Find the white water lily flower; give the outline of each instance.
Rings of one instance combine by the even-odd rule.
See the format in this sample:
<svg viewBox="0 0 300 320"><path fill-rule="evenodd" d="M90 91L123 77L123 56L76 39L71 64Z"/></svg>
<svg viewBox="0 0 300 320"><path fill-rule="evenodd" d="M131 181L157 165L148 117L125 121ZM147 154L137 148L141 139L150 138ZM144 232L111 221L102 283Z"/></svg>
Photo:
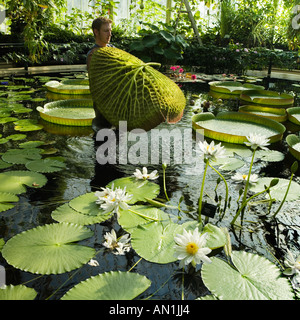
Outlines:
<svg viewBox="0 0 300 320"><path fill-rule="evenodd" d="M201 140L199 143L200 153L204 155L204 159L210 160L214 160L213 161L219 158L224 158L225 156L225 150L223 146L221 146L221 143L220 143L216 145L215 144L213 140L209 145L204 139L203 143Z"/></svg>
<svg viewBox="0 0 300 320"><path fill-rule="evenodd" d="M289 275L300 274L300 255L295 259L292 253L287 249L287 256L284 262L287 268L282 272L286 275Z"/></svg>
<svg viewBox="0 0 300 320"><path fill-rule="evenodd" d="M117 238L116 233L114 229L112 229L110 233L108 231L104 236L105 240L106 240L103 244L105 247L112 250L114 254L119 255L123 255L130 250L131 246L129 242L130 240L130 235L128 234L123 235L123 236L118 239Z"/></svg>
<svg viewBox="0 0 300 320"><path fill-rule="evenodd" d="M157 170L155 170L148 174L148 171L146 167L143 167L142 172L138 169L133 173L136 178L136 179L149 180L153 180L158 178L158 175Z"/></svg>
<svg viewBox="0 0 300 320"><path fill-rule="evenodd" d="M89 265L94 267L99 266L99 264L97 260L93 259L91 259L88 263Z"/></svg>
<svg viewBox="0 0 300 320"><path fill-rule="evenodd" d="M231 179L238 183L243 183L247 181L248 177L248 175L246 174L242 174L237 172L234 176L231 177ZM250 174L250 178L249 180L250 184L255 184L258 180L259 176L256 174Z"/></svg>
<svg viewBox="0 0 300 320"><path fill-rule="evenodd" d="M252 148L251 149L255 150L258 148L260 148L264 150L268 150L269 149L265 146L270 145L268 137L267 139L266 136L254 133L250 133L250 135L246 137L248 141L247 142L243 142L248 146Z"/></svg>
<svg viewBox="0 0 300 320"><path fill-rule="evenodd" d="M175 252L174 256L178 259L181 260L179 266L182 267L191 263L194 267L202 262L211 263L211 260L206 256L211 252L211 248L205 247L208 235L207 233L200 235L200 234L197 228L193 232L189 231L188 232L183 228L183 234L177 234L174 238L176 245L174 246Z"/></svg>
<svg viewBox="0 0 300 320"><path fill-rule="evenodd" d="M113 185L112 188L101 188L104 190L99 192L99 191L95 192L95 194L98 198L96 201L97 204L100 204L100 207L105 211L102 213L106 213L111 212L119 214L119 210L120 208L126 210L130 206L126 203L130 201L133 195L126 193L126 186L124 189L118 188L117 187L114 191L113 189Z"/></svg>

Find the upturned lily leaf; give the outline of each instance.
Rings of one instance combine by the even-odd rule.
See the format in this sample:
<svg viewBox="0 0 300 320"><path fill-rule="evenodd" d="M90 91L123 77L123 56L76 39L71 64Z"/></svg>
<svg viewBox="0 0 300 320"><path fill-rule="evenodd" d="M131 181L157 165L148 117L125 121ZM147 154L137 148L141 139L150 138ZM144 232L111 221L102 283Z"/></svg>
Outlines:
<svg viewBox="0 0 300 320"><path fill-rule="evenodd" d="M289 184L289 179L279 179L279 181L276 186L271 187L270 191L271 197L278 201L282 201ZM294 201L298 199L300 199L300 185L294 181L292 181L291 184L286 200L287 201ZM255 193L257 193L262 191L266 188L263 186L269 186L271 181L275 178L263 177L265 178L260 178L256 184L255 185L251 185L250 190L251 191ZM268 194L266 194L265 198L269 198Z"/></svg>
<svg viewBox="0 0 300 320"><path fill-rule="evenodd" d="M52 212L51 217L56 221L61 222L65 222L74 223L80 225L91 225L96 223L100 223L109 219L112 215L112 213L109 213L103 214L103 211L98 209L98 214L96 215L83 214L75 210L67 203L59 207L54 211Z"/></svg>
<svg viewBox="0 0 300 320"><path fill-rule="evenodd" d="M289 108L285 111L287 111L288 119L293 123L297 125L300 125L300 107L291 107L293 108Z"/></svg>
<svg viewBox="0 0 300 320"><path fill-rule="evenodd" d="M240 82L230 81L212 81L214 82L209 82L210 90L217 92L230 94L235 95L240 95L243 91L252 90L262 90L265 88L262 86L250 84L248 83L244 84Z"/></svg>
<svg viewBox="0 0 300 320"><path fill-rule="evenodd" d="M47 159L43 159L31 161L27 162L25 165L27 169L35 172L48 173L53 172L57 172L62 170L67 167L66 166L65 163L64 163L60 161L49 159L45 158Z"/></svg>
<svg viewBox="0 0 300 320"><path fill-rule="evenodd" d="M262 256L241 251L232 251L232 257L233 266L220 259L215 257L211 258L212 264L203 264L201 273L204 283L211 292L220 299L225 300L293 300L292 288L287 279L281 276L281 271L277 266Z"/></svg>
<svg viewBox="0 0 300 320"><path fill-rule="evenodd" d="M170 79L155 69L151 67L151 63L146 63L134 56L120 49L109 47L97 49L93 54L89 69L90 87L93 100L99 112L113 125L118 127L120 121L127 121L128 129L139 128L148 130L156 126L166 120L171 123L179 121L182 117L186 102L184 95L178 86Z"/></svg>
<svg viewBox="0 0 300 320"><path fill-rule="evenodd" d="M299 136L298 136L294 134L291 134L287 136L286 139L287 145L288 143L290 153L298 160L300 160L300 140Z"/></svg>
<svg viewBox="0 0 300 320"><path fill-rule="evenodd" d="M240 96L240 99L247 102L257 104L266 105L279 106L279 107L292 105L294 103L294 99L293 95L288 94L284 93L281 94L275 91L263 90L251 90L247 91L243 91Z"/></svg>
<svg viewBox="0 0 300 320"><path fill-rule="evenodd" d="M27 287L23 285L18 285L14 286L12 285L8 285L10 286L5 286L0 288L0 300L34 300L37 294L37 292L32 288Z"/></svg>
<svg viewBox="0 0 300 320"><path fill-rule="evenodd" d="M14 203L19 201L19 198L14 194L4 192L0 192L0 212L2 212L10 209L14 207L16 205L12 203Z"/></svg>
<svg viewBox="0 0 300 320"><path fill-rule="evenodd" d="M74 224L66 223L55 223L34 228L18 234L7 241L2 250L2 255L8 263L19 269L33 273L44 274L58 274L70 271L80 267L87 262L94 256L95 252L93 248L77 244L75 242L83 240L92 236L93 232L88 228Z"/></svg>
<svg viewBox="0 0 300 320"><path fill-rule="evenodd" d="M28 148L24 149L10 149L3 154L2 158L5 162L15 164L25 164L30 161L33 160L37 160L42 158L41 154L41 149L33 148L30 149Z"/></svg>
<svg viewBox="0 0 300 320"><path fill-rule="evenodd" d="M126 191L127 193L132 195L132 196L131 200L127 203L131 204L134 204L139 201L143 201L146 202L148 198L149 199L153 199L157 197L160 191L160 189L159 185L155 183L148 180L141 180L137 179L134 177L123 177L125 178L120 178L113 181L108 184L108 187L112 188L112 183L114 186L114 188L118 188L124 189L126 186Z"/></svg>
<svg viewBox="0 0 300 320"><path fill-rule="evenodd" d="M0 173L0 192L6 192L16 194L20 194L26 192L26 186L33 188L40 188L44 186L47 182L47 178L43 174L29 171L9 171L7 172Z"/></svg>
<svg viewBox="0 0 300 320"><path fill-rule="evenodd" d="M151 286L151 281L144 276L135 273L115 271L116 272L111 272L100 274L83 281L72 288L60 299L64 300L131 300L135 298Z"/></svg>
<svg viewBox="0 0 300 320"><path fill-rule="evenodd" d="M192 122L194 130L200 129L204 129L204 135L209 138L232 143L243 144L247 141L247 137L249 134L254 132L266 136L271 143L280 141L286 129L282 124L273 120L264 118L254 115L237 112L221 112L215 116L210 112L193 115Z"/></svg>

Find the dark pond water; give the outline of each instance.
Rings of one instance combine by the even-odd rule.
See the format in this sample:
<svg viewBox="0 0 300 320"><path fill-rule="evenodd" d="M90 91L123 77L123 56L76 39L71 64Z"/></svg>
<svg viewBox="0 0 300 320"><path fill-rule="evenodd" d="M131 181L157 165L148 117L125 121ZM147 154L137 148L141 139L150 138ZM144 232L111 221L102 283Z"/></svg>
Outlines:
<svg viewBox="0 0 300 320"><path fill-rule="evenodd" d="M43 147L54 155L65 157L67 169L60 172L47 174L48 182L42 189L30 189L20 196L20 200L13 209L0 213L0 237L6 241L18 233L42 225L55 222L51 217L51 213L59 206L80 195L95 190L116 178L131 175L137 167L141 168L144 164L119 164L102 166L97 163L96 152L98 146L95 142L95 132L90 128L72 128L51 124L40 120L36 107L52 100L37 80L44 80L35 78L37 81L29 83L15 78L15 84L24 84L37 89L30 97L47 98L43 102L21 100L25 107L34 109L33 113L20 115L17 117L38 119L44 126L44 130L25 132L27 139L22 141L13 141L0 145L0 152L4 152L9 148L17 147L20 142L35 140L42 140L49 144ZM207 215L206 220L221 227L225 226L230 229L232 245L234 249L248 251L260 254L274 262L274 255L282 264L286 248L292 248L294 252L300 251L299 238L300 232L299 201L290 202L285 204L276 220L266 219L266 204L261 203L246 210L244 219L253 223L244 223L242 229L230 227L230 222L235 214L238 190L234 185L230 185L230 206L222 220L218 198L225 199L225 190L221 183L215 191L218 176L213 170L208 170L205 188L207 204L204 208ZM86 265L76 271L59 275L36 275L13 268L1 257L0 262L6 269L6 284L24 284L35 289L38 294L36 299L59 299L68 290L76 284L94 275L109 271L127 271L141 258L132 250L124 256L117 256L110 253L100 254L98 268ZM197 220L197 206L202 180L202 175L193 164L175 164L171 162L167 169L167 189L171 204L177 205L181 201L183 210L190 209L188 214L180 213L176 210L168 211L179 223L192 219ZM145 276L152 281L151 287L137 298L142 299L176 300L181 299L182 289L182 272L177 262L162 265L151 263L143 259L134 267L133 271ZM175 127L182 130L191 128L191 119L197 109L202 109L204 101L210 101L208 111L215 112L226 110L238 110L239 100L217 101L209 96L207 84L192 83L182 85L188 101L183 118ZM254 172L273 177L290 178L290 166L295 160L288 152L285 136L292 132L298 132L299 128L288 123L284 139L270 148L286 153L285 160L275 163L257 162L254 166ZM185 299L194 299L210 293L202 282L199 269L189 268L186 272L184 283ZM115 217L103 223L90 226L95 235L81 244L101 249L104 234L113 228L117 231L121 231ZM277 82L272 89L281 92L295 90L289 82ZM16 133L11 123L1 125L4 136ZM162 170L160 165L147 165L149 170L157 169L161 175L158 181L162 189ZM223 172L229 182L233 172ZM293 179L300 184L299 171ZM157 129L170 128L170 125L162 124ZM300 104L297 95L295 105ZM160 198L164 198L164 194L161 190ZM66 75L56 75L55 79ZM153 148L159 148L158 144Z"/></svg>

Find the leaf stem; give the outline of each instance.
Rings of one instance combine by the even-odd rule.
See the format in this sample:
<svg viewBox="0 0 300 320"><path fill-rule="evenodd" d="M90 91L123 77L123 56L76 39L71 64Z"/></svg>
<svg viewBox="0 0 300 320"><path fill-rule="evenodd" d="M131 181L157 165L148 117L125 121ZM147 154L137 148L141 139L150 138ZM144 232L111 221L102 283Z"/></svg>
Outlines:
<svg viewBox="0 0 300 320"><path fill-rule="evenodd" d="M202 223L201 213L202 211L202 203L204 187L205 181L207 170L209 164L209 160L207 158L206 160L205 159L206 163L206 164L203 176L201 188L199 200L198 205L198 217L199 223Z"/></svg>

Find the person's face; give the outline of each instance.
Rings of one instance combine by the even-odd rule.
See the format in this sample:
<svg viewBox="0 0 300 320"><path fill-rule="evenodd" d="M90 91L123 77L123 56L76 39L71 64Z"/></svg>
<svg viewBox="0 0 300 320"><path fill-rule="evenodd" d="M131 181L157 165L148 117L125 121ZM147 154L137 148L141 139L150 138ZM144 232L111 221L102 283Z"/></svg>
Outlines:
<svg viewBox="0 0 300 320"><path fill-rule="evenodd" d="M112 32L111 24L109 23L104 23L106 24L102 24L100 30L97 30L95 29L96 42L98 42L101 44L105 45L109 43L111 38L111 30Z"/></svg>

